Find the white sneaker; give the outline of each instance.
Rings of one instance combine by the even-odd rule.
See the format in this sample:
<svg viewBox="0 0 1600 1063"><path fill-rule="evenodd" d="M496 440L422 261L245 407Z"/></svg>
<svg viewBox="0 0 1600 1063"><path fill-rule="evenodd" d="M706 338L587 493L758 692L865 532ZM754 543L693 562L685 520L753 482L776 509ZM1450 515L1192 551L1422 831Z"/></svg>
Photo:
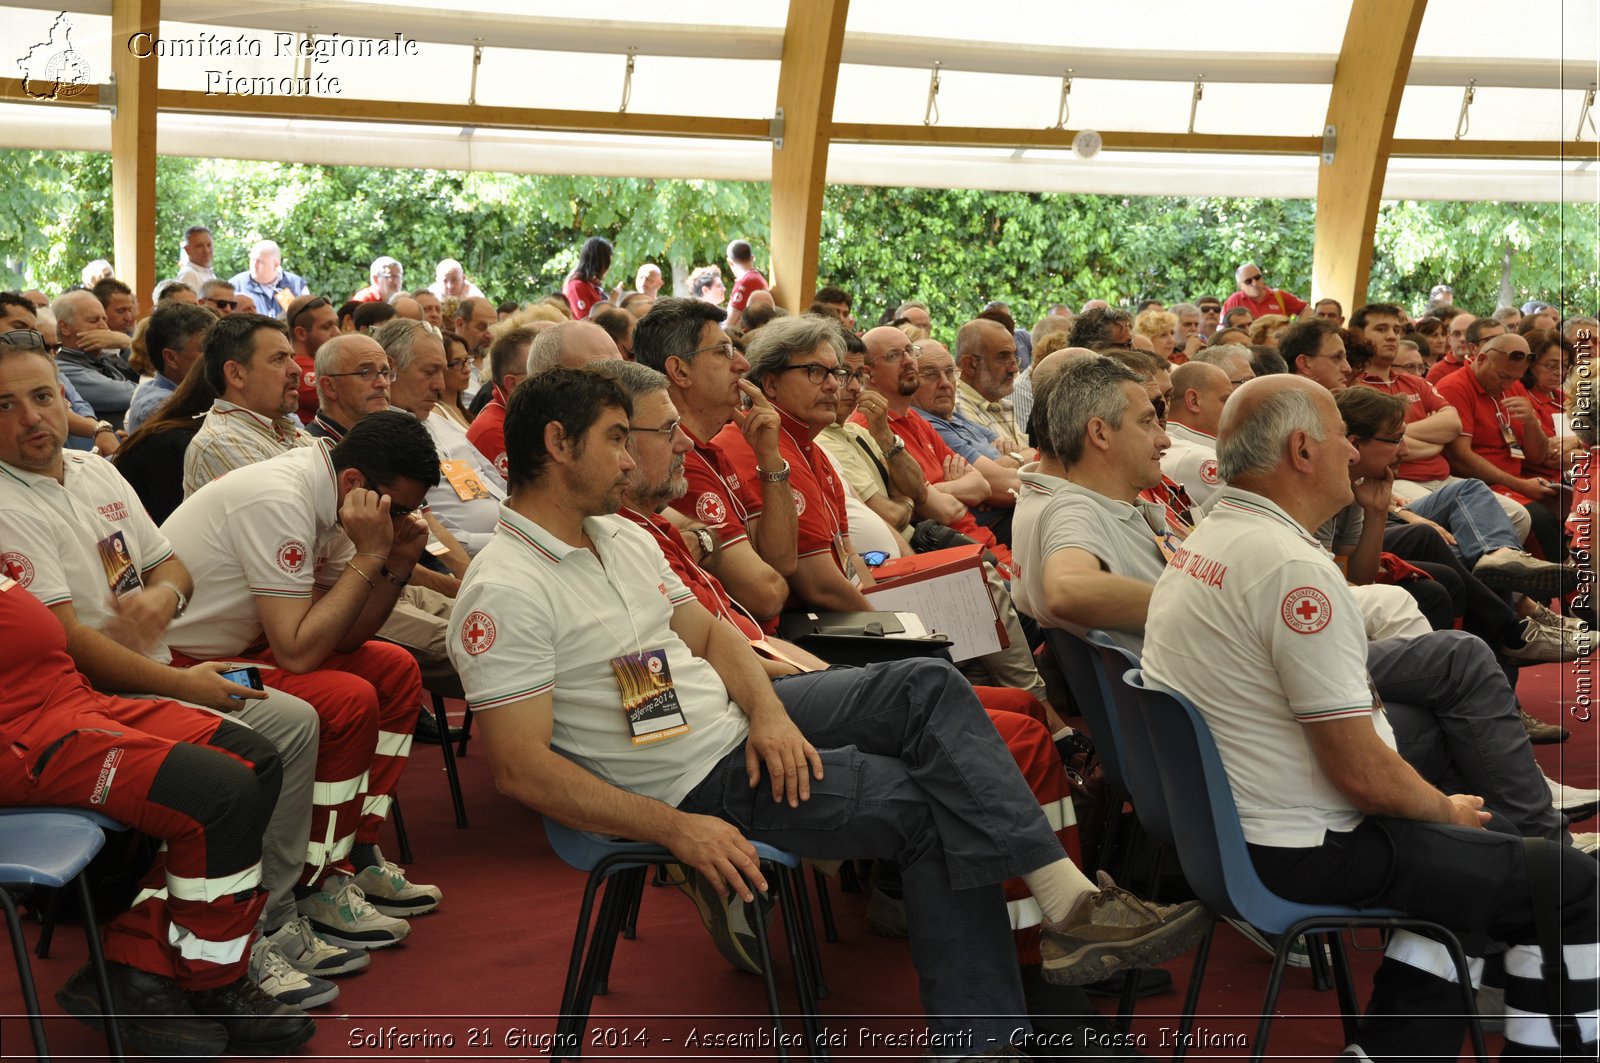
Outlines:
<svg viewBox="0 0 1600 1063"><path fill-rule="evenodd" d="M1546 777L1546 782L1551 794L1552 802L1557 809L1564 812L1570 812L1586 808L1593 809L1600 801L1600 790L1571 787Z"/></svg>
<svg viewBox="0 0 1600 1063"><path fill-rule="evenodd" d="M335 944L353 948L376 949L392 946L408 936L411 928L405 920L382 914L369 902L351 876L330 875L324 880L322 889L297 902L297 908L319 935Z"/></svg>
<svg viewBox="0 0 1600 1063"><path fill-rule="evenodd" d="M300 916L274 931L269 937L288 962L301 972L323 978L365 970L371 963L370 955L363 949L338 947L316 935L306 917Z"/></svg>
<svg viewBox="0 0 1600 1063"><path fill-rule="evenodd" d="M436 886L411 883L400 866L385 860L382 865L365 868L355 876L354 881L374 908L388 916L408 917L432 911L441 903L442 893Z"/></svg>
<svg viewBox="0 0 1600 1063"><path fill-rule="evenodd" d="M282 1004L303 1010L329 1003L339 996L339 988L330 982L302 972L289 963L271 937L263 936L253 944L248 969L250 979L265 993Z"/></svg>

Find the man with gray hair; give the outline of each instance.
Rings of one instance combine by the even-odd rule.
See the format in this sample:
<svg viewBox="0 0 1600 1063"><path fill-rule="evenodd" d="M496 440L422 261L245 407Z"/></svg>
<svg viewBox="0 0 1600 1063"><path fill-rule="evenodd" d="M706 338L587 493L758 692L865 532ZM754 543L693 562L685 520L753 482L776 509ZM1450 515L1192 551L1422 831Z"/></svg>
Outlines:
<svg viewBox="0 0 1600 1063"><path fill-rule="evenodd" d="M1229 378L1231 384L1236 388L1256 376L1252 366L1250 348L1241 344L1224 343L1204 347L1192 357L1191 361L1209 364L1222 369Z"/></svg>
<svg viewBox="0 0 1600 1063"><path fill-rule="evenodd" d="M136 387L126 415L125 428L130 435L167 399L199 360L207 334L217 320L214 315L197 306L172 305L158 308L151 316L145 335L145 348L155 373Z"/></svg>
<svg viewBox="0 0 1600 1063"><path fill-rule="evenodd" d="M307 293L308 285L301 277L282 269L282 254L279 245L271 240L260 240L250 248L249 269L236 274L230 281L232 288L241 295L251 300L257 313L279 319L283 318L290 303L296 298Z"/></svg>
<svg viewBox="0 0 1600 1063"><path fill-rule="evenodd" d="M1108 348L1128 346L1132 338L1132 317L1125 311L1102 305L1091 307L1086 304L1086 308L1073 321L1070 331L1069 345L1102 352Z"/></svg>
<svg viewBox="0 0 1600 1063"><path fill-rule="evenodd" d="M186 229L182 246L184 263L176 279L199 291L207 284L217 279L213 269L214 245L211 231L205 225L193 225Z"/></svg>
<svg viewBox="0 0 1600 1063"><path fill-rule="evenodd" d="M751 365L722 329L723 311L698 299L663 298L637 323L634 339L634 360L666 375L669 395L695 448L685 458L689 492L672 504L669 516L683 533L696 561L719 579L734 599L763 622L779 614L790 592L787 578L796 568L797 504L788 482L789 471L778 449L779 418L758 388L742 378ZM715 438L732 419L758 457L758 477L751 493ZM748 509L745 500L753 495L756 505Z"/></svg>
<svg viewBox="0 0 1600 1063"><path fill-rule="evenodd" d="M1483 807L1497 795L1470 789L1470 777L1427 778L1395 751L1405 743L1398 712L1376 695L1368 673L1373 655L1345 579L1312 532L1352 498L1348 469L1355 456L1336 404L1326 390L1292 375L1249 382L1229 401L1219 430L1219 468L1229 486L1154 589L1144 661L1148 677L1191 698L1209 725L1224 764L1254 868L1270 890L1296 903L1390 906L1449 927L1468 939L1510 942L1506 959L1506 1055L1595 1056L1597 866L1571 846L1527 848L1517 830ZM1442 945L1402 930L1391 936L1365 1015L1344 1055L1360 1059L1452 1057L1459 1053L1465 1024L1458 989L1439 973L1451 969ZM1446 653L1401 684L1411 692L1459 682L1462 654ZM1470 645L1462 632L1437 632L1408 642ZM1550 1000L1562 1001L1581 1018L1567 1028L1548 1012ZM1561 946L1545 956L1537 945L1548 917ZM1535 858L1548 861L1548 879L1536 885L1529 871ZM1541 984L1552 963L1559 985ZM1484 679L1499 678L1490 661Z"/></svg>
<svg viewBox="0 0 1600 1063"><path fill-rule="evenodd" d="M441 480L427 491L427 501L433 513L472 557L488 543L497 523L499 506L506 494L505 479L494 466L468 439L465 431L457 422L435 409L444 392L446 355L441 333L426 322L395 318L382 325L373 335L390 359L393 379L388 399L393 407L410 413L423 423L438 450Z"/></svg>
<svg viewBox="0 0 1600 1063"><path fill-rule="evenodd" d="M1237 290L1224 301L1222 308L1224 323L1231 311L1241 307L1248 311L1253 320L1270 314L1281 315L1295 320L1307 308L1307 304L1292 293L1273 289L1266 284L1262 270L1252 263L1246 262L1235 271Z"/></svg>
<svg viewBox="0 0 1600 1063"><path fill-rule="evenodd" d="M120 352L132 343L128 336L109 327L105 306L89 291L75 290L62 294L50 305L56 321L59 344L56 361L62 375L93 408L96 416L113 429L120 427L135 390L135 375L128 370Z"/></svg>
<svg viewBox="0 0 1600 1063"><path fill-rule="evenodd" d="M1168 309L1178 320L1178 330L1175 341L1175 351L1192 360L1196 354L1205 348L1205 338L1200 334L1201 322L1201 312L1195 304L1185 302L1172 305Z"/></svg>
<svg viewBox="0 0 1600 1063"><path fill-rule="evenodd" d="M377 301L392 302L393 297L402 292L403 278L403 268L397 260L385 254L372 261L369 273L370 284L350 297L353 302L372 302Z"/></svg>
<svg viewBox="0 0 1600 1063"><path fill-rule="evenodd" d="M210 307L216 310L221 317L235 312L245 300L235 292L229 280L214 279L205 283L200 290L199 305Z"/></svg>

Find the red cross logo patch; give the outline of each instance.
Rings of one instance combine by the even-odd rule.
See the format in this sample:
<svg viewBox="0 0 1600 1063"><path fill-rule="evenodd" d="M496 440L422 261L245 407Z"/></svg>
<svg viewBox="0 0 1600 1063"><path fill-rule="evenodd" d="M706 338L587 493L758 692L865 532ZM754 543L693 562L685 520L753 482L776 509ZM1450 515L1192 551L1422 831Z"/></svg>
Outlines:
<svg viewBox="0 0 1600 1063"><path fill-rule="evenodd" d="M495 623L487 613L480 610L467 615L461 629L461 639L463 647L469 655L476 656L488 650L494 644L497 629Z"/></svg>
<svg viewBox="0 0 1600 1063"><path fill-rule="evenodd" d="M1217 461L1208 459L1203 461L1200 470L1200 474L1203 481L1209 485L1216 485L1219 481L1217 466Z"/></svg>
<svg viewBox="0 0 1600 1063"><path fill-rule="evenodd" d="M7 552L0 555L0 572L25 588L29 586L34 575L34 567L27 557L18 552Z"/></svg>
<svg viewBox="0 0 1600 1063"><path fill-rule="evenodd" d="M1281 616L1288 627L1297 633L1312 634L1323 630L1331 620L1331 604L1327 596L1320 590L1312 587L1302 587L1288 592L1281 606Z"/></svg>
<svg viewBox="0 0 1600 1063"><path fill-rule="evenodd" d="M791 487L793 500L797 517L804 514L806 507L806 496L799 489Z"/></svg>
<svg viewBox="0 0 1600 1063"><path fill-rule="evenodd" d="M726 509L721 499L716 493L708 491L700 495L695 505L696 516L704 523L710 525L719 525L723 523L726 517Z"/></svg>
<svg viewBox="0 0 1600 1063"><path fill-rule="evenodd" d="M307 560L308 552L305 544L297 540L291 539L283 542L278 549L275 556L276 563L281 570L291 575L300 573Z"/></svg>

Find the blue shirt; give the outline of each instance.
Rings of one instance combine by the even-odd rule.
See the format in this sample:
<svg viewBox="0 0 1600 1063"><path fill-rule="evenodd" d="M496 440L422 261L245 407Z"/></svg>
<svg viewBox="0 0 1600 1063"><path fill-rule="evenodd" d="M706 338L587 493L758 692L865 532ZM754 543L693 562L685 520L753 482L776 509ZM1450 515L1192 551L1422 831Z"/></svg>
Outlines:
<svg viewBox="0 0 1600 1063"><path fill-rule="evenodd" d="M71 381L63 374L58 366L58 381L63 388L69 407L73 412L92 420L96 419L95 411L91 405L83 399ZM65 444L66 448L85 451L92 449L94 440L79 436L69 436Z"/></svg>
<svg viewBox="0 0 1600 1063"><path fill-rule="evenodd" d="M176 389L176 385L160 373L141 381L135 390L126 415L124 426L126 431L131 435Z"/></svg>
<svg viewBox="0 0 1600 1063"><path fill-rule="evenodd" d="M1003 456L995 445L998 435L990 429L966 418L954 408L950 419L941 418L925 410L917 409L935 429L948 446L970 463L982 456L996 461Z"/></svg>
<svg viewBox="0 0 1600 1063"><path fill-rule="evenodd" d="M301 277L281 269L277 279L266 286L255 280L249 270L234 276L229 282L235 290L250 297L255 304L255 312L282 320L286 310L277 302L277 293L281 290L286 290L295 297L305 294L309 288Z"/></svg>

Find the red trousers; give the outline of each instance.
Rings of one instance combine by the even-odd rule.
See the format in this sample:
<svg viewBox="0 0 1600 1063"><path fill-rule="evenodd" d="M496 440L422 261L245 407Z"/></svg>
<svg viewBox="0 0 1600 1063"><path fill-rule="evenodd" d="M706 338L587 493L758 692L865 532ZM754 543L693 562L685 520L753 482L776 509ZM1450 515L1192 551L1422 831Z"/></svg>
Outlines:
<svg viewBox="0 0 1600 1063"><path fill-rule="evenodd" d="M173 979L186 990L201 990L228 985L244 976L252 934L268 896L261 886L260 841L277 799L282 767L273 745L242 724L172 701L121 699L62 684L9 750L8 768L0 774L0 806L65 805L95 810L166 843L134 905L103 928L107 959Z"/></svg>
<svg viewBox="0 0 1600 1063"><path fill-rule="evenodd" d="M1078 833L1067 777L1051 736L1044 724L1044 705L1029 693L1011 688L978 686L974 690L1040 804L1071 860L1082 865ZM1040 963L1039 942L1042 913L1022 878L1011 878L1003 884L1020 963L1027 965Z"/></svg>
<svg viewBox="0 0 1600 1063"><path fill-rule="evenodd" d="M277 667L271 650L225 658L258 663L264 685L299 697L316 708L321 729L313 795L312 828L302 883L315 886L329 869L349 873L349 855L353 844L374 844L409 754L422 696L420 671L412 655L399 645L370 640L353 652L332 654L316 671L298 674Z"/></svg>

